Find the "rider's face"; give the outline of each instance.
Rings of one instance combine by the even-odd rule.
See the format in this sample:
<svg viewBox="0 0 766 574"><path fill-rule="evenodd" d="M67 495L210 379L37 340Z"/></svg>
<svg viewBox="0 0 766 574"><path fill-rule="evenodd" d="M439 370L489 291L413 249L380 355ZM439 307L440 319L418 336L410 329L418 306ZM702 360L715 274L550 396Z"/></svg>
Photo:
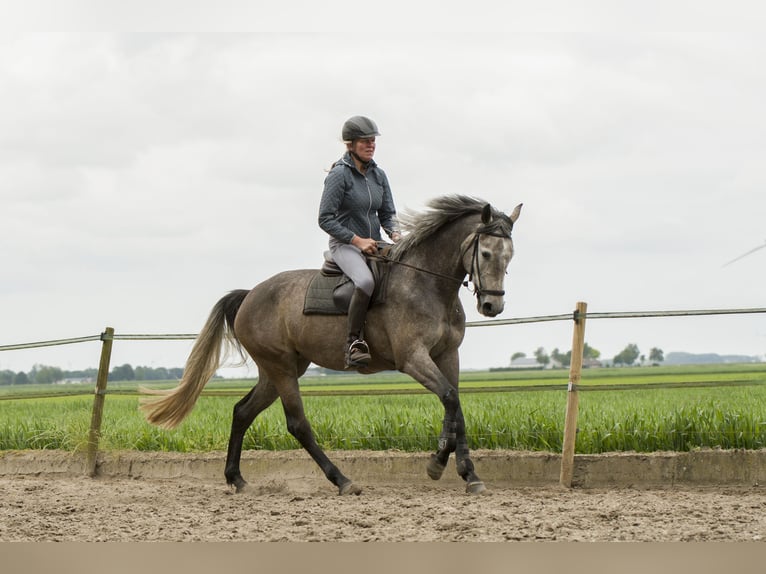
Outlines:
<svg viewBox="0 0 766 574"><path fill-rule="evenodd" d="M352 145L352 150L362 161L367 162L371 160L374 154L376 146L376 141L374 136L369 138L363 138L355 140Z"/></svg>

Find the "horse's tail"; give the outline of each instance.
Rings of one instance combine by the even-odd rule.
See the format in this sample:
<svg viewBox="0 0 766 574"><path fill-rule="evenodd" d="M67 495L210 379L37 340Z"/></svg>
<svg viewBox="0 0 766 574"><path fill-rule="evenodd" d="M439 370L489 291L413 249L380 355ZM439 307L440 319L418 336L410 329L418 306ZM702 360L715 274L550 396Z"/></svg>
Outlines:
<svg viewBox="0 0 766 574"><path fill-rule="evenodd" d="M191 412L203 388L215 373L221 362L222 343L226 343L226 352L235 347L244 356L233 329L234 319L249 290L234 290L219 300L213 308L204 326L196 339L185 366L182 378L177 387L168 391L140 388L142 394L161 395L161 398L142 399L140 407L151 424L167 428L174 428Z"/></svg>

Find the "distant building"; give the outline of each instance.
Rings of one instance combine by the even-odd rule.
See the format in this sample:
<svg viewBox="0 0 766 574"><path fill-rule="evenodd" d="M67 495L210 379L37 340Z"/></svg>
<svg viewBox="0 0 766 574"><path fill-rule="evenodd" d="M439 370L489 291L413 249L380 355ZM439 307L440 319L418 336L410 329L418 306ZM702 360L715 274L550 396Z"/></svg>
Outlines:
<svg viewBox="0 0 766 574"><path fill-rule="evenodd" d="M73 384L92 383L96 380L92 377L84 377L80 378L76 377L69 377L62 380L56 382L53 384Z"/></svg>
<svg viewBox="0 0 766 574"><path fill-rule="evenodd" d="M541 370L545 367L534 358L524 357L520 357L511 361L510 368L513 369L519 369L529 370L536 369Z"/></svg>

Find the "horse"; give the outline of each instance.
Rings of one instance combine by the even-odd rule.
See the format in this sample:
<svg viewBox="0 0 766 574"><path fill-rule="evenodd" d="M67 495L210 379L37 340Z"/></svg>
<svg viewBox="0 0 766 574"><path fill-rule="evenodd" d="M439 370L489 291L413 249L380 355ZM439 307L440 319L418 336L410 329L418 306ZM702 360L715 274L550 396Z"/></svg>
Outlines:
<svg viewBox="0 0 766 574"><path fill-rule="evenodd" d="M472 282L478 311L484 316L495 317L504 310L504 279L514 251L511 231L521 212L521 203L508 216L481 199L456 194L432 199L422 212L402 214L403 237L383 259L388 270L386 302L370 308L364 329L373 360L358 372L365 374L394 369L410 376L438 397L445 411L436 451L430 456L426 470L432 480L440 479L451 453L455 453L457 474L464 480L468 494L482 494L487 488L477 475L470 456L459 395L459 349L464 337L466 317L458 292ZM259 414L280 398L286 418L287 430L305 449L341 495L361 494L362 488L344 475L319 446L305 415L298 382L311 363L332 370L344 371L345 316L304 315L303 305L308 285L318 270L282 271L249 290L237 289L228 293L214 305L190 352L180 383L172 390L143 390L162 397L143 397L140 406L150 424L173 429L190 413L202 390L220 365L222 350L246 351L258 367L258 383L234 407L224 473L227 485L239 494L247 485L239 468L244 435Z"/></svg>

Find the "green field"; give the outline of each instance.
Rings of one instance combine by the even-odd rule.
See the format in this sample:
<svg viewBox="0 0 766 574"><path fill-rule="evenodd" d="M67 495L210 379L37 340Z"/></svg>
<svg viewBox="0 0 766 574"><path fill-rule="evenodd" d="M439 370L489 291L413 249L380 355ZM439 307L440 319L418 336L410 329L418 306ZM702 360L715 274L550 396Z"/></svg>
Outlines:
<svg viewBox="0 0 766 574"><path fill-rule="evenodd" d="M701 447L754 449L766 447L766 364L584 370L582 374L576 453L623 451L685 451ZM393 372L370 376L346 375L306 377L303 382L306 411L320 444L329 449L357 449L427 451L434 450L444 412L437 399L409 378ZM553 371L493 372L466 372L461 375L461 395L470 447L561 452L568 371ZM178 429L169 432L147 424L138 410L137 383L110 383L103 418L101 448L108 450L210 451L226 449L233 405L248 391L255 381L216 380L210 383L191 414ZM93 385L32 385L21 387L0 387L0 450L33 449L83 450L87 442L93 399ZM300 448L297 442L287 433L281 408L278 402L258 417L246 436L245 448L276 450ZM151 384L153 388L170 387L176 383Z"/></svg>

